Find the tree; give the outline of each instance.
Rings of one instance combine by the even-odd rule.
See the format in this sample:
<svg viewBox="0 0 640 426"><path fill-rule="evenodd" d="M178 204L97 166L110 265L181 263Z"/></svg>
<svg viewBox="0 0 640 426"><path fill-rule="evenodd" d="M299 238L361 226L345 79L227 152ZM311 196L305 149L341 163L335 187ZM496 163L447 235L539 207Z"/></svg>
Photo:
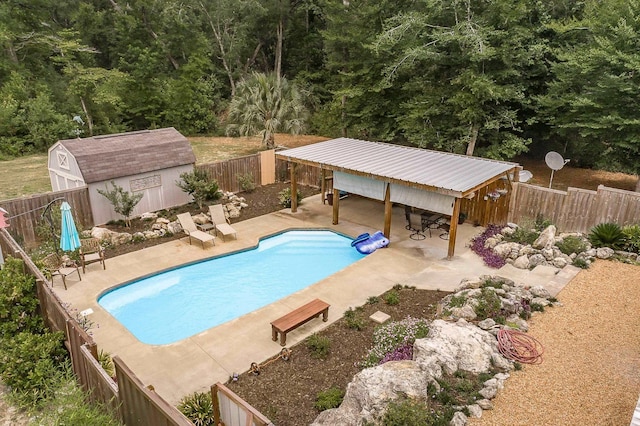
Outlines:
<svg viewBox="0 0 640 426"><path fill-rule="evenodd" d="M386 62L385 74L390 84L401 88L396 115L401 132L414 144L473 155L477 153L491 158L510 158L524 151L530 141L523 137L521 127L523 120L519 112L526 100L525 70L529 63L535 60L536 50L530 47L537 41L532 31L526 2L496 1L492 2L428 0L419 8L400 13L386 21L385 29L373 44L374 51L393 59Z"/></svg>
<svg viewBox="0 0 640 426"><path fill-rule="evenodd" d="M97 189L97 192L109 200L114 208L115 212L125 217L125 223L127 227L131 226L130 216L136 206L143 197L144 193L133 193L124 190L124 189L111 180L112 190L107 189L103 190Z"/></svg>
<svg viewBox="0 0 640 426"><path fill-rule="evenodd" d="M302 96L294 84L290 84L285 77L278 79L275 74L268 74L254 73L251 79L241 82L235 97L230 101L227 134L237 134L245 136L261 135L264 147L272 150L275 146L274 135L278 132L290 132L294 134L300 133L304 128L307 112L303 102Z"/></svg>
<svg viewBox="0 0 640 426"><path fill-rule="evenodd" d="M235 96L237 80L248 73L262 47L263 43L250 35L256 24L260 22L266 13L264 6L258 0L218 0L204 2L200 0L196 0L198 9L203 12L204 28L210 29L212 36L207 37L213 41L211 49L218 61L222 64L228 80L231 96Z"/></svg>
<svg viewBox="0 0 640 426"><path fill-rule="evenodd" d="M640 119L637 114L640 109L640 74L637 67L640 62L640 0L617 0L606 4L594 1L588 2L583 20L570 22L554 28L561 36L578 33L581 37L577 43L558 49L558 60L552 65L553 77L547 95L540 98L541 111L554 133L564 141L567 155L579 164L640 175L640 138ZM640 190L640 180L636 189Z"/></svg>
<svg viewBox="0 0 640 426"><path fill-rule="evenodd" d="M211 179L205 171L201 169L195 169L191 172L185 172L180 175L181 180L176 182L176 185L185 192L192 196L200 209L202 209L207 201L215 201L221 197L221 193L217 182L215 179Z"/></svg>

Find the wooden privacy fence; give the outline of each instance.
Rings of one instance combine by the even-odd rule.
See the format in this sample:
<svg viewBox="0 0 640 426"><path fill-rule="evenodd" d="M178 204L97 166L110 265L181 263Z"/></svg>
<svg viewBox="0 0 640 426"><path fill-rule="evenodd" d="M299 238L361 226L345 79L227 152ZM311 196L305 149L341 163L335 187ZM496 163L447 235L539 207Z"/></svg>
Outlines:
<svg viewBox="0 0 640 426"><path fill-rule="evenodd" d="M34 276L41 314L50 329L63 332L65 336L65 344L70 354L74 374L78 382L89 394L91 400L113 409L119 419L127 425L155 426L160 425L192 426L192 422L153 391L144 386L131 370L116 356L114 360L117 382L106 373L97 360L98 350L97 346L91 337L68 312L64 304L53 291L47 278L38 268L12 237L6 229L0 228L0 248L5 255L20 259L24 262L25 273Z"/></svg>
<svg viewBox="0 0 640 426"><path fill-rule="evenodd" d="M559 230L566 232L577 232L588 233L592 227L601 223L608 222L616 223L622 226L630 224L640 224L640 193L612 188L601 185L594 191L571 187L564 191L555 190L516 182L509 208L509 222L521 223L527 219L531 220L541 216L552 221Z"/></svg>
<svg viewBox="0 0 640 426"><path fill-rule="evenodd" d="M273 426L272 422L228 388L221 383L216 383L211 388L211 397L213 402L214 416L214 424L218 425L233 426Z"/></svg>
<svg viewBox="0 0 640 426"><path fill-rule="evenodd" d="M90 227L94 224L88 191L87 187L83 187L69 190L39 194L21 198L0 201L0 207L4 208L9 214L10 220L10 231L13 236L27 246L34 245L39 239L37 232L38 225L43 224L42 214L46 206L53 201L57 199L62 199L50 206L53 209L60 209L60 204L63 200L68 202L71 206L75 222L79 229ZM57 217L61 217L58 213Z"/></svg>
<svg viewBox="0 0 640 426"><path fill-rule="evenodd" d="M79 230L88 229L94 226L94 222L89 195L87 186L69 190L34 195L26 197L0 201L0 206L9 212L10 222L10 232L14 238L22 244L28 247L37 245L40 240L37 229L43 222L41 217L44 209L48 204L57 199L63 199L71 205L74 218ZM290 179L287 162L282 160L275 160L275 150L269 150L255 154L213 163L198 165L194 168L205 171L209 177L216 179L221 190L235 193L243 190L240 178L249 177L256 186L271 184L277 181L285 182ZM321 177L321 172L318 168L306 166L297 166L298 184L320 187ZM59 208L59 203L55 203L52 208Z"/></svg>

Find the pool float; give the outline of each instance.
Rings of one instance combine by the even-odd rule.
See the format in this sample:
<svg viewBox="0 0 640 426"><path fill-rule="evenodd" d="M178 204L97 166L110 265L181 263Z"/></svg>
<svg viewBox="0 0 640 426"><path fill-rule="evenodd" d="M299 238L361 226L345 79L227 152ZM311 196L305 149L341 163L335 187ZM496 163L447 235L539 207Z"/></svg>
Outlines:
<svg viewBox="0 0 640 426"><path fill-rule="evenodd" d="M363 233L357 237L351 242L351 246L353 247L357 244L370 238L370 234L368 233Z"/></svg>
<svg viewBox="0 0 640 426"><path fill-rule="evenodd" d="M368 237L368 238L354 244L357 251L363 254L369 254L373 252L379 248L385 247L389 244L389 240L383 235L381 231L378 231Z"/></svg>

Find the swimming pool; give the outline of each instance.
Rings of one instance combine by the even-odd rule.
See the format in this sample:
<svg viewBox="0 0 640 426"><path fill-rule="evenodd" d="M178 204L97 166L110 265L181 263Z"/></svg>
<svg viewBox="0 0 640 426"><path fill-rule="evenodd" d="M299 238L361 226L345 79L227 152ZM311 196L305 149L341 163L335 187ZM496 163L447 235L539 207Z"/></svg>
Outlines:
<svg viewBox="0 0 640 426"><path fill-rule="evenodd" d="M125 326L137 339L144 343L158 345L172 343L194 335L267 305L323 279L364 257L350 245L352 239L330 231L289 231L261 240L256 248L218 257L181 267L129 283L109 291L98 298L98 303Z"/></svg>

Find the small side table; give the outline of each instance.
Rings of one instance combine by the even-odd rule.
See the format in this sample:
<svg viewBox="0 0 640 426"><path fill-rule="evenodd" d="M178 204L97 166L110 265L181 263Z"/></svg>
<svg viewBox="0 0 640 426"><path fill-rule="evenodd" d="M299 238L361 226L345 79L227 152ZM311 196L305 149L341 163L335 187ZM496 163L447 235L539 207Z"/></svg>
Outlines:
<svg viewBox="0 0 640 426"><path fill-rule="evenodd" d="M215 229L215 225L212 223L205 223L203 224L196 224L196 227L200 230L208 233L213 229Z"/></svg>

